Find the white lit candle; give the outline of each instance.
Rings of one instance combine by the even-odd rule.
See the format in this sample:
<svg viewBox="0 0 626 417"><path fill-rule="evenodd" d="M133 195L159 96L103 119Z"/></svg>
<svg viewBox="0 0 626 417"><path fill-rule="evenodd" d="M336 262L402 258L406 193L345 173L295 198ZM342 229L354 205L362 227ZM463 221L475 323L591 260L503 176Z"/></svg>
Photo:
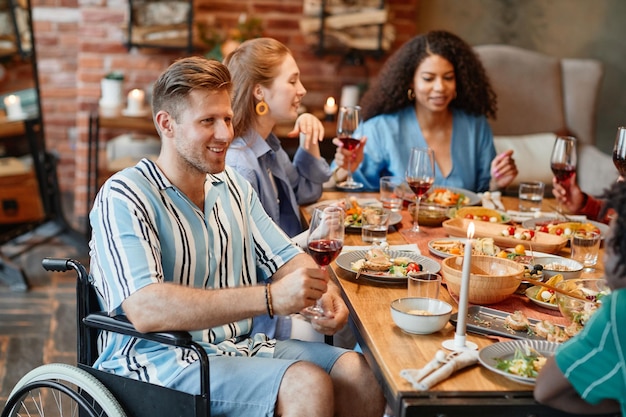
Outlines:
<svg viewBox="0 0 626 417"><path fill-rule="evenodd" d="M21 107L21 102L19 97L15 95L9 95L4 98L4 103L6 111L7 118L18 118L23 116L23 111Z"/></svg>
<svg viewBox="0 0 626 417"><path fill-rule="evenodd" d="M335 97L328 97L325 105L324 106L324 113L328 116L333 116L337 113L338 107L334 98Z"/></svg>
<svg viewBox="0 0 626 417"><path fill-rule="evenodd" d="M472 247L472 239L474 235L475 227L474 222L470 222L467 231L467 240L465 244L465 250L463 258L462 276L461 281L458 306L456 330L454 340L444 341L443 346L448 349L453 350L464 350L477 349L477 345L471 342L466 342L466 322L468 311L468 297L470 282Z"/></svg>
<svg viewBox="0 0 626 417"><path fill-rule="evenodd" d="M143 90L139 89L132 89L128 94L127 112L130 114L138 114L142 112L144 103L145 94Z"/></svg>
<svg viewBox="0 0 626 417"><path fill-rule="evenodd" d="M455 339L457 341L457 345L464 346L466 333L466 319L468 308L468 296L470 281L471 260L472 250L472 239L474 235L475 226L473 222L471 222L468 227L467 234L467 240L465 244L465 249L463 261L462 276L459 299L458 312L458 316Z"/></svg>

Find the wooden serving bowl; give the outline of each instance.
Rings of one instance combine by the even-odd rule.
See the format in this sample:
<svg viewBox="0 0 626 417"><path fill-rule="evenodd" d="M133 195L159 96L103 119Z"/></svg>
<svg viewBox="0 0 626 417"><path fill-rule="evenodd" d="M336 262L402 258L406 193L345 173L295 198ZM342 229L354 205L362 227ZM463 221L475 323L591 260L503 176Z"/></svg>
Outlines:
<svg viewBox="0 0 626 417"><path fill-rule="evenodd" d="M524 265L508 259L474 254L471 258L471 265L468 298L469 303L482 305L496 303L504 300L513 294L521 282L524 270ZM462 278L463 256L445 258L442 262L442 273L450 292L459 298Z"/></svg>

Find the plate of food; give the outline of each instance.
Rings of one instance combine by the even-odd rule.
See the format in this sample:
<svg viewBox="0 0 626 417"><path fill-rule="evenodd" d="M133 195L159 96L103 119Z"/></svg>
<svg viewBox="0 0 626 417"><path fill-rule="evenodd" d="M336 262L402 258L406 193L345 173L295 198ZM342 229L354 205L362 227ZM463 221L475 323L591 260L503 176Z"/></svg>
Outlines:
<svg viewBox="0 0 626 417"><path fill-rule="evenodd" d="M441 238L439 239L435 239L428 242L429 251L434 255L444 258L454 256L463 255L467 238ZM500 251L499 247L495 245L493 239L489 238L474 239L472 250L472 254L494 256Z"/></svg>
<svg viewBox="0 0 626 417"><path fill-rule="evenodd" d="M556 303L556 298L553 293L541 286L532 286L526 289L525 294L530 301L539 306L548 309L552 310L559 311L558 305Z"/></svg>
<svg viewBox="0 0 626 417"><path fill-rule="evenodd" d="M516 341L499 342L481 349L478 356L481 364L492 372L496 373L516 382L528 385L534 385L538 374L545 363L548 357L553 356L560 343L536 340L514 340Z"/></svg>
<svg viewBox="0 0 626 417"><path fill-rule="evenodd" d="M442 186L433 186L431 189L423 199L426 202L430 202L445 206L454 206L458 207L467 206L473 206L478 204L481 202L481 198L475 193L461 188Z"/></svg>
<svg viewBox="0 0 626 417"><path fill-rule="evenodd" d="M521 225L526 228L547 233L559 235L563 235L567 237L571 236L575 231L582 230L586 232L591 232L596 231L600 233L603 239L610 228L607 224L589 220L581 221L565 221L558 219L543 217L524 220Z"/></svg>
<svg viewBox="0 0 626 417"><path fill-rule="evenodd" d="M450 236L463 237L467 237L467 229L470 223L474 223L474 238L483 237L489 237L493 238L496 245L506 248L522 245L528 250L534 250L547 253L558 253L568 242L567 236L551 234L515 226L495 223L454 218L444 221L442 225L445 230Z"/></svg>
<svg viewBox="0 0 626 417"><path fill-rule="evenodd" d="M476 193L460 188L434 185L428 193L422 199L422 203L432 203L448 207L474 206L481 202L481 198ZM402 196L403 199L411 202L415 202L415 193L409 188L408 184L404 183L397 189L397 194Z"/></svg>
<svg viewBox="0 0 626 417"><path fill-rule="evenodd" d="M439 272L440 268L439 263L434 260L413 252L400 251L392 250L384 251L380 249L375 248L368 250L362 250L352 251L340 254L336 260L336 264L341 268L347 271L359 273L359 279L362 278L373 281L385 283L406 283L408 272L415 268L433 273Z"/></svg>
<svg viewBox="0 0 626 417"><path fill-rule="evenodd" d="M466 322L467 332L481 335L503 337L510 339L525 340L547 341L560 343L568 339L579 331L578 326L571 326L565 327L546 319L540 320L529 317L523 312L518 310L513 313L481 306L473 305L468 307L468 313ZM458 320L458 312L451 315L450 322L456 327Z"/></svg>
<svg viewBox="0 0 626 417"><path fill-rule="evenodd" d="M360 232L362 225L362 215L363 209L369 205L378 205L382 206L381 202L375 199L358 199L354 197L350 197L347 209L346 207L346 218L344 224L347 232ZM398 212L391 212L388 225L391 226L398 224L402 221L402 214Z"/></svg>

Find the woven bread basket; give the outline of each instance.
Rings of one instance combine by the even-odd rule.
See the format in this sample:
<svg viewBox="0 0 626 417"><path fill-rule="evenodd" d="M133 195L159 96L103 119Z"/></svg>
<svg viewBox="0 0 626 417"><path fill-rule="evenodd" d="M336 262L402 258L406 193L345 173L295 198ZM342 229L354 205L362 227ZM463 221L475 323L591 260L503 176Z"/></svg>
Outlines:
<svg viewBox="0 0 626 417"><path fill-rule="evenodd" d="M493 304L504 300L514 293L518 287L523 276L524 266L512 260L490 256L472 255L471 260L470 281L468 296L469 303L476 304ZM449 291L458 298L460 294L460 289L462 277L463 256L448 257L442 261L442 272Z"/></svg>

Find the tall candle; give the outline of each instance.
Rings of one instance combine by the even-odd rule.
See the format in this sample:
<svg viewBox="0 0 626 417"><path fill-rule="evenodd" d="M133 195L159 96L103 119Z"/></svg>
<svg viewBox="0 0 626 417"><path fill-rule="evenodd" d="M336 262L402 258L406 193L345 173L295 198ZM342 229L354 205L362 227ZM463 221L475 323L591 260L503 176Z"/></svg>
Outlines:
<svg viewBox="0 0 626 417"><path fill-rule="evenodd" d="M475 226L473 222L471 222L468 227L467 234L467 240L465 244L465 250L463 260L462 276L459 299L458 312L458 316L455 337L455 345L458 349L466 346L466 321L468 309L468 297L470 281L471 260L472 250L472 239L474 235Z"/></svg>
<svg viewBox="0 0 626 417"><path fill-rule="evenodd" d="M131 114L138 114L142 112L144 103L145 94L143 90L139 89L132 89L128 94L127 112Z"/></svg>
<svg viewBox="0 0 626 417"><path fill-rule="evenodd" d="M346 85L342 87L342 92L340 102L340 106L354 106L358 105L359 97L360 93L358 85Z"/></svg>
<svg viewBox="0 0 626 417"><path fill-rule="evenodd" d="M23 111L21 106L21 102L19 97L15 95L9 95L4 98L4 103L6 111L7 118L17 118L23 116Z"/></svg>

